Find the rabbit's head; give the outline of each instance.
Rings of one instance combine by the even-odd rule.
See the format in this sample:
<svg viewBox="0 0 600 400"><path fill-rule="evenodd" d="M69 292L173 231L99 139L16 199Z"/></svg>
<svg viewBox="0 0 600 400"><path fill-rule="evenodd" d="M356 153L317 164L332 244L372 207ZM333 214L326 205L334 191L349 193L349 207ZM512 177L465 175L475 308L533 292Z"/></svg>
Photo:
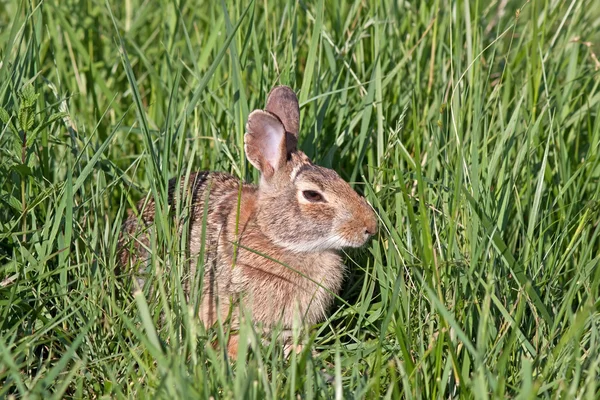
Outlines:
<svg viewBox="0 0 600 400"><path fill-rule="evenodd" d="M299 124L299 105L296 95L289 87L279 86L270 91L265 110L255 110L249 115L245 135L245 150L248 161L262 173L258 189L257 222L263 232L273 243L295 252L315 252L331 249L336 250L346 247L361 247L377 230L377 222L374 212L364 198L356 193L335 171L315 165L303 152L297 149L297 140Z"/></svg>

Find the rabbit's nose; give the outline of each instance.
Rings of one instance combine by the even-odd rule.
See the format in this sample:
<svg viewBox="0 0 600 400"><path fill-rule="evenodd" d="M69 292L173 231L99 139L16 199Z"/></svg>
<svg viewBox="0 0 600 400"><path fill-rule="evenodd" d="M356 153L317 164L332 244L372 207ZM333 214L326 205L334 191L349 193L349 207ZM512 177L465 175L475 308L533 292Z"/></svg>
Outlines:
<svg viewBox="0 0 600 400"><path fill-rule="evenodd" d="M374 218L370 218L365 221L365 232L366 234L371 236L377 233L378 227L377 222Z"/></svg>

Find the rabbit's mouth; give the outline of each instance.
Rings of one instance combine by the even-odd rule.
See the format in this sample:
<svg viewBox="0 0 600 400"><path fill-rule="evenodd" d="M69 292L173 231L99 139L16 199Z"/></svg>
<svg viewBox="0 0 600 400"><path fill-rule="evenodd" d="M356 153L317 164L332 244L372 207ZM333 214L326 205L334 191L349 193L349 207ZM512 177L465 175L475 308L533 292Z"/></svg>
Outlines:
<svg viewBox="0 0 600 400"><path fill-rule="evenodd" d="M365 231L360 233L355 233L349 236L347 236L340 241L344 243L341 248L358 248L364 246L368 241L372 235Z"/></svg>
<svg viewBox="0 0 600 400"><path fill-rule="evenodd" d="M339 238L336 242L342 245L340 248L347 248L349 247L356 248L364 246L371 237L377 233L377 221L373 214L367 214L363 216L354 216L346 220L336 228L334 237Z"/></svg>

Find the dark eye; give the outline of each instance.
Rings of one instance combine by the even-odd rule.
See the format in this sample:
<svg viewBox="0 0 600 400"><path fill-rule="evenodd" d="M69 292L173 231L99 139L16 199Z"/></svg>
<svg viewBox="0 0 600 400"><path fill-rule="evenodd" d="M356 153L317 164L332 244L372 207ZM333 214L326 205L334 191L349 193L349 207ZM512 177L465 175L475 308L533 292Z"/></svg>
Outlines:
<svg viewBox="0 0 600 400"><path fill-rule="evenodd" d="M319 192L310 190L306 190L302 192L302 193L305 199L309 201L310 202L322 202L324 201L323 197Z"/></svg>

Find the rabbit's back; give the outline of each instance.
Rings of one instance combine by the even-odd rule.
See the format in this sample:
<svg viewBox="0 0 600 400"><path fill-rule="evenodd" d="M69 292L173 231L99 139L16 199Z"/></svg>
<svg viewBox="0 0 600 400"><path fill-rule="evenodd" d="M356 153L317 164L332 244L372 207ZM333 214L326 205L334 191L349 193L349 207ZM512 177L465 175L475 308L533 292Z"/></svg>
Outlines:
<svg viewBox="0 0 600 400"><path fill-rule="evenodd" d="M174 178L169 181L167 198L170 216L179 215L178 227L180 237L183 233L183 229L187 229L187 248L192 267L190 273L195 274L195 264L210 266L217 262L217 244L220 236L227 233L226 223L231 212L235 212L236 198L243 192L253 192L257 189L252 185L242 183L239 179L226 173L202 171L190 174L189 178ZM119 242L119 259L121 266L137 266L136 276L139 283L143 283L145 273L150 257L150 238L155 218L156 204L153 198L140 200L136 206L138 213L130 211L123 225ZM205 279L211 279L210 274L215 273L214 268L207 268ZM204 260L197 259L204 246ZM175 211L180 208L179 214Z"/></svg>

